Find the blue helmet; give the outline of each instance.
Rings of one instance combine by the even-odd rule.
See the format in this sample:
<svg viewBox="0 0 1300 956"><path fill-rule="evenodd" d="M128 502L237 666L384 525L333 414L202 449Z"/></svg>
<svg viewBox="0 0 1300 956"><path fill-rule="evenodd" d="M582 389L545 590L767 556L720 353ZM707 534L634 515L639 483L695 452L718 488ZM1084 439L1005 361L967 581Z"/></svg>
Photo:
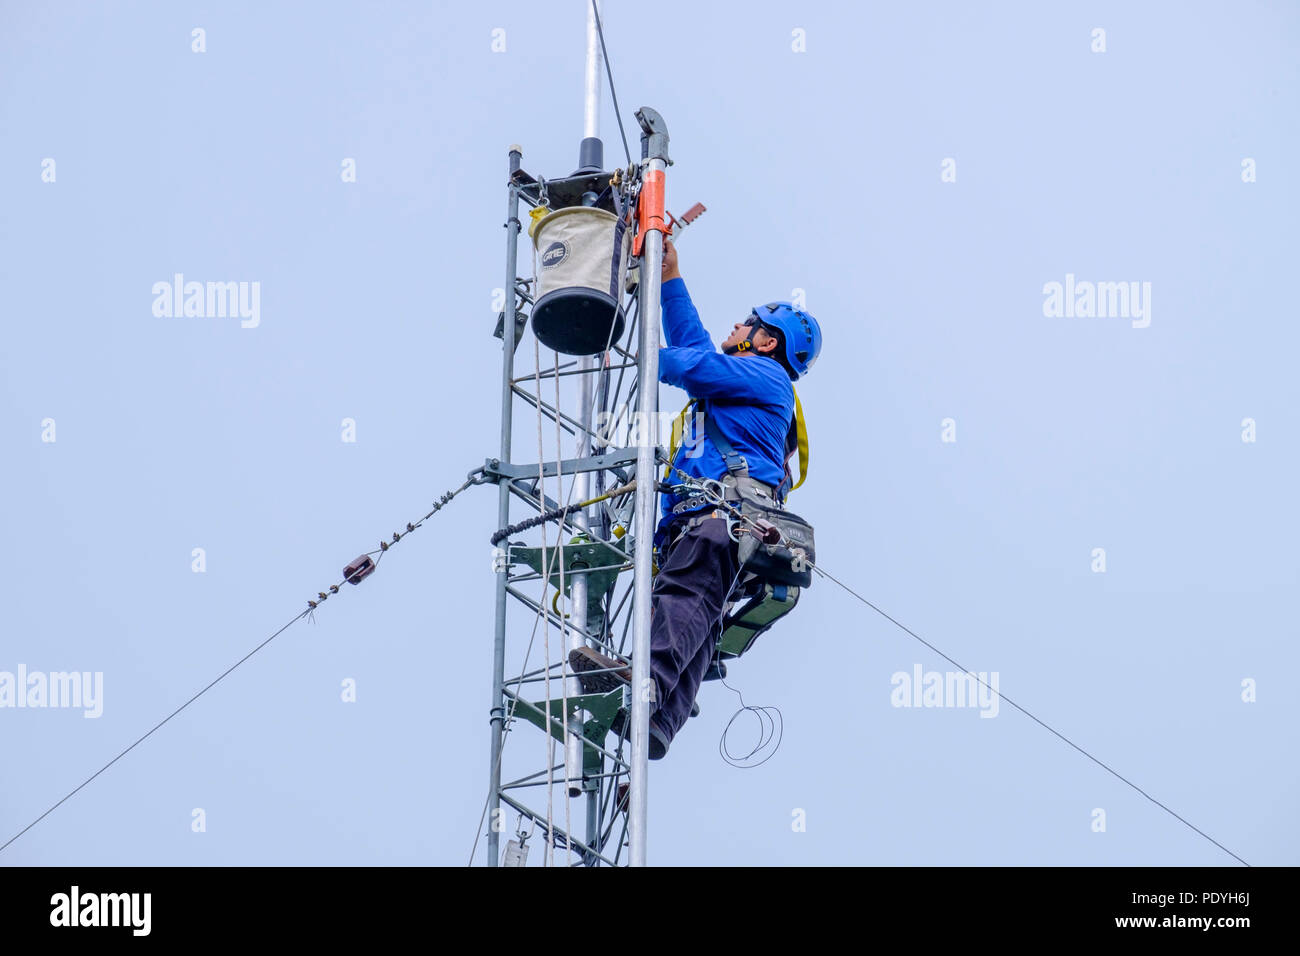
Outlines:
<svg viewBox="0 0 1300 956"><path fill-rule="evenodd" d="M780 340L775 357L785 368L792 380L798 379L809 371L819 356L822 344L822 335L818 322L810 313L795 308L788 302L771 302L754 308L753 312L760 324L778 335Z"/></svg>

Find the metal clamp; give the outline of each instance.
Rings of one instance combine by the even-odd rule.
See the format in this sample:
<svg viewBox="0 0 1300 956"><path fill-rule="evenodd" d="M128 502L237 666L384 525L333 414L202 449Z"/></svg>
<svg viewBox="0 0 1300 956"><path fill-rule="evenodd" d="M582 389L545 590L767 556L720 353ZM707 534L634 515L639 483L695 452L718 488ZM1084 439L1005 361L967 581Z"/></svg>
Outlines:
<svg viewBox="0 0 1300 956"><path fill-rule="evenodd" d="M726 499L726 488L721 482L714 479L702 479L693 485L680 485L675 487L691 492L674 505L671 511L675 514L680 514L706 504L723 504Z"/></svg>
<svg viewBox="0 0 1300 956"><path fill-rule="evenodd" d="M726 500L726 486L722 481L715 479L702 479L700 482L700 494L707 498L715 503L721 503Z"/></svg>

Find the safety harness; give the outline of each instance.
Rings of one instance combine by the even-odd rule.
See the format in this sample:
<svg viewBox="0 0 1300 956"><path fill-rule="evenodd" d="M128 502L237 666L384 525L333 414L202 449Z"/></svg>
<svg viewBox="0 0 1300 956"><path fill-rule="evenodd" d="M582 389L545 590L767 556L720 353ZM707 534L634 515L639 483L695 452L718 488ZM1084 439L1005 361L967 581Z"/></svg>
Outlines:
<svg viewBox="0 0 1300 956"><path fill-rule="evenodd" d="M812 525L783 506L785 494L802 484L807 475L808 445L802 410L796 394L796 407L786 439L785 477L776 489L749 476L748 463L721 432L706 400L691 399L673 424L669 460L673 461L684 430L686 417L694 406L701 410L705 433L721 455L728 472L720 480L704 479L671 509L674 516L704 508L722 498L730 507L703 510L678 524L678 534L716 516L727 520L729 536L738 543L737 557L741 568L716 645L717 662L742 655L762 633L796 606L800 589L811 585L815 549ZM795 484L789 465L795 452L799 454L800 478ZM719 674L719 668L712 667L709 675Z"/></svg>
<svg viewBox="0 0 1300 956"><path fill-rule="evenodd" d="M789 492L801 486L807 478L809 459L809 445L805 420L798 394L794 391L794 413L785 439L784 478L775 491L775 497L783 502ZM673 461L684 434L685 423L693 408L699 406L704 412L708 404L697 398L691 398L672 423L669 452L669 461ZM733 473L732 462L748 464L721 435L714 422L705 414L705 431L727 464L729 473ZM799 477L795 483L791 467L791 460L798 453ZM669 480L671 469L665 468L664 481ZM756 482L764 488L770 487Z"/></svg>

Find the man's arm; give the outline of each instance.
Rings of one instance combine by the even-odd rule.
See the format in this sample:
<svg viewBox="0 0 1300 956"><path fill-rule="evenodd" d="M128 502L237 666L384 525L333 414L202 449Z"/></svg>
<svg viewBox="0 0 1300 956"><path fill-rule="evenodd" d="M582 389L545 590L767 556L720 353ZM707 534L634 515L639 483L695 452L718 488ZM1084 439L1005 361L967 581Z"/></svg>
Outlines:
<svg viewBox="0 0 1300 956"><path fill-rule="evenodd" d="M696 348L668 347L660 349L659 371L661 382L681 388L692 396L764 403L776 402L781 392L781 378L787 374L774 362L765 358L742 358Z"/></svg>
<svg viewBox="0 0 1300 956"><path fill-rule="evenodd" d="M661 301L665 346L714 351L714 346L698 315L678 269L676 251L672 242L665 239L662 275Z"/></svg>

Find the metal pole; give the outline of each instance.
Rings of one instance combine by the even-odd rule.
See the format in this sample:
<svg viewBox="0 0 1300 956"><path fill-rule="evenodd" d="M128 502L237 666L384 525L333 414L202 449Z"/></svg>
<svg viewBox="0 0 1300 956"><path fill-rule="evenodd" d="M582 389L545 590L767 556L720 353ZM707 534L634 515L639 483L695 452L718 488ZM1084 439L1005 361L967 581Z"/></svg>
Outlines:
<svg viewBox="0 0 1300 956"><path fill-rule="evenodd" d="M582 710L573 706L572 701L581 694L581 688L576 676L570 675L566 681L567 696L570 701L565 753L567 797L579 797L582 791L583 745L581 734ZM570 626L565 653L585 645L587 634L588 579L586 574L570 568ZM591 402L593 391L589 374L582 374L580 378L580 417L583 427L578 436L577 458L586 457L590 445L589 432L592 416ZM573 500L582 501L588 498L589 472L580 470L573 478ZM574 514L574 524L584 530L589 527L586 508ZM589 356L583 356L580 367L586 373L593 367Z"/></svg>
<svg viewBox="0 0 1300 956"><path fill-rule="evenodd" d="M583 135L586 146L580 149L580 163L587 154L598 162L589 142L599 138L600 73L601 55L594 2L587 0ZM588 579L586 574L578 573L573 578L570 593L572 627L569 632L568 650L584 646L588 637ZM582 779L584 750L581 734L582 710L570 707L570 730L576 721L579 733L571 733L566 740L566 763L567 793L570 798L581 796L584 783ZM596 366L590 356L582 356L579 365L579 419L582 427L578 435L577 457L582 458L589 454L593 390L590 375ZM593 845L597 832L594 822L599 799L598 784L593 784L587 793L586 838L588 845ZM589 473L584 471L575 475L573 493L577 501L589 498ZM569 697L573 698L582 692L576 677L570 677L567 683ZM584 530L589 527L587 513L584 509L575 515L575 524Z"/></svg>
<svg viewBox="0 0 1300 956"><path fill-rule="evenodd" d="M584 117L583 138L599 137L600 77L600 70L602 63L599 39L596 20L596 9L600 5L598 0L593 5L593 0L586 0L586 63L584 83ZM604 15L605 11L601 8L602 23L606 22Z"/></svg>
<svg viewBox="0 0 1300 956"><path fill-rule="evenodd" d="M655 691L649 668L652 572L652 539L657 520L656 465L658 394L658 363L662 250L662 235L653 231L646 236L640 272L642 321L639 332L638 437L637 484L635 504L634 605L633 680L629 822L631 866L646 865L646 845L649 702Z"/></svg>
<svg viewBox="0 0 1300 956"><path fill-rule="evenodd" d="M643 230L643 254L640 269L640 313L638 360L637 487L635 500L634 617L630 790L629 795L629 861L632 866L646 866L647 858L649 702L655 691L649 665L651 628L652 540L657 521L657 481L658 355L660 334L664 209L668 135L662 120L656 112L644 107L635 114L642 127L643 184L641 194L641 223Z"/></svg>
<svg viewBox="0 0 1300 956"><path fill-rule="evenodd" d="M512 386L515 346L516 284L518 237L522 227L518 218L519 194L512 177L520 169L521 147L513 144L509 149L509 169L512 179L508 189L505 298L502 328L502 396L500 447L500 462L509 464L511 451L513 395ZM496 867L500 859L499 849L501 757L504 722L504 671L508 566L503 565L496 573L494 647L490 725L491 729L489 801L489 830L487 842L487 866ZM509 480L498 482L498 528L509 525L510 484Z"/></svg>

